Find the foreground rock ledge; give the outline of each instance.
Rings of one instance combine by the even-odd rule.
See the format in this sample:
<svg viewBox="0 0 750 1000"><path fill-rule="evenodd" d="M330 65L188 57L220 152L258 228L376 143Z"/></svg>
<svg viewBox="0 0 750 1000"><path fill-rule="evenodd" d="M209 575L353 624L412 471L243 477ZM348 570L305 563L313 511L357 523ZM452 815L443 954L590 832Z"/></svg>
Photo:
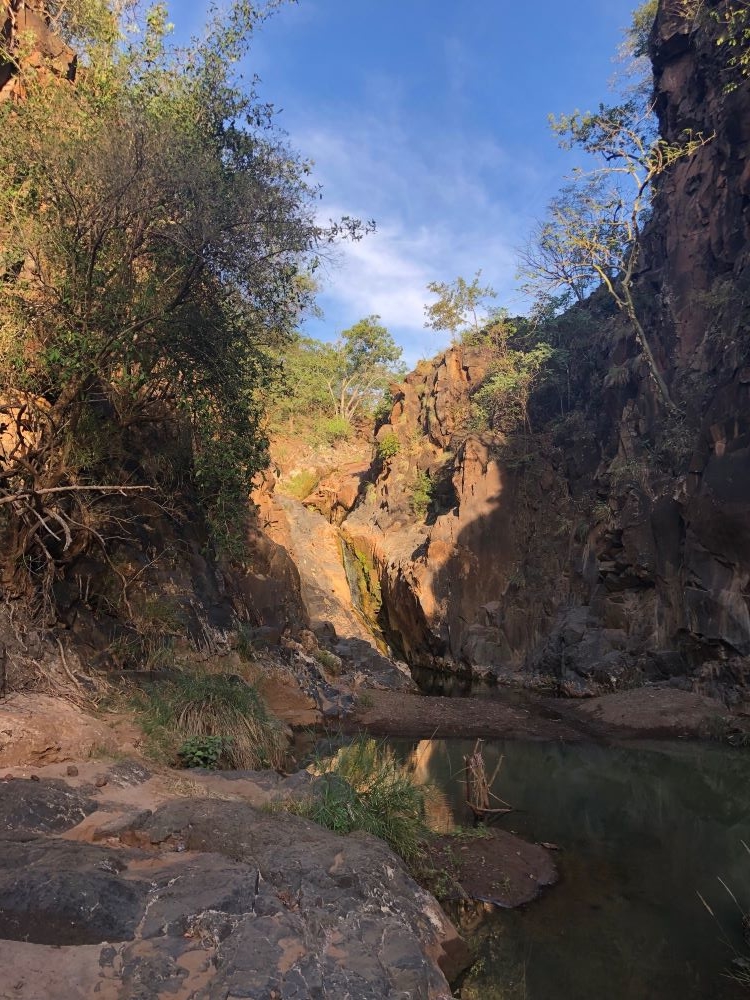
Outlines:
<svg viewBox="0 0 750 1000"><path fill-rule="evenodd" d="M121 823L106 847L78 841L74 822L91 807L88 798L64 800L71 829L59 836L66 818L46 815L43 804L61 799L60 782L20 780L0 784L0 955L5 981L20 1000L153 1000L178 996L195 1000L279 1000L313 998L336 1000L442 1000L451 996L448 982L467 964L467 948L432 896L418 886L384 843L363 833L340 837L294 815L264 813L243 802L202 799L175 800ZM18 804L22 799L29 802L28 824Z"/></svg>

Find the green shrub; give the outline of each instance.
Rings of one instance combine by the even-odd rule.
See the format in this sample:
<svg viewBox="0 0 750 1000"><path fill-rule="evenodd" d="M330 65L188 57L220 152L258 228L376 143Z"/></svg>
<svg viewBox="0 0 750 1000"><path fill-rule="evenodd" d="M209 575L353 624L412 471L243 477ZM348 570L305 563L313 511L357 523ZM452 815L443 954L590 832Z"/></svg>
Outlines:
<svg viewBox="0 0 750 1000"><path fill-rule="evenodd" d="M376 449L377 458L384 462L389 460L394 457L399 453L401 446L398 436L392 431L386 434L378 441Z"/></svg>
<svg viewBox="0 0 750 1000"><path fill-rule="evenodd" d="M289 803L286 808L340 834L361 830L384 839L395 852L408 861L417 857L421 840L425 832L424 813L424 791L398 762L388 748L365 736L360 736L351 745L340 750L335 757L318 765L324 771L316 787L316 794L307 800Z"/></svg>
<svg viewBox="0 0 750 1000"><path fill-rule="evenodd" d="M317 428L320 437L329 444L335 444L341 441L347 440L351 437L353 429L349 421L342 417L338 416L332 418L320 421Z"/></svg>
<svg viewBox="0 0 750 1000"><path fill-rule="evenodd" d="M300 500L303 500L313 492L319 483L319 477L314 471L308 470L304 470L291 477L281 488L283 492Z"/></svg>
<svg viewBox="0 0 750 1000"><path fill-rule="evenodd" d="M186 768L200 767L210 769L218 768L221 758L232 739L219 736L204 736L202 737L193 737L185 741L179 749L178 754Z"/></svg>
<svg viewBox="0 0 750 1000"><path fill-rule="evenodd" d="M342 671L342 662L340 657L325 649L317 649L313 655L317 662L321 664L328 672L334 676L340 675Z"/></svg>
<svg viewBox="0 0 750 1000"><path fill-rule="evenodd" d="M286 752L286 740L278 721L269 716L256 689L237 676L222 674L185 673L155 684L148 694L143 710L145 730L151 741L153 749L172 759L180 756L180 750L193 740L196 747L207 738L221 741L221 748L214 765L237 769L282 768Z"/></svg>
<svg viewBox="0 0 750 1000"><path fill-rule="evenodd" d="M415 516L423 519L426 515L432 503L434 489L434 485L429 475L422 471L418 471L415 479L412 485L410 503L411 509Z"/></svg>

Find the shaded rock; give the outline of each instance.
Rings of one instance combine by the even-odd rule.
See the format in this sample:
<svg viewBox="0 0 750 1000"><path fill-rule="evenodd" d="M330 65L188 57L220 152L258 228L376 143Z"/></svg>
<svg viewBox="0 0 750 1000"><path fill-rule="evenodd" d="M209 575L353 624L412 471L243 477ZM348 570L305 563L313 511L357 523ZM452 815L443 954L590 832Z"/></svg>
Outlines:
<svg viewBox="0 0 750 1000"><path fill-rule="evenodd" d="M52 779L38 780L17 779L11 782L0 782L0 832L22 831L36 833L60 833L74 827L98 808L98 803L78 790L72 789L64 781Z"/></svg>
<svg viewBox="0 0 750 1000"><path fill-rule="evenodd" d="M136 926L146 907L147 883L136 884L124 881L119 875L124 865L121 853L81 844L35 839L22 843L4 840L0 854L0 938L28 941L35 943L67 945L129 940L134 936Z"/></svg>
<svg viewBox="0 0 750 1000"><path fill-rule="evenodd" d="M440 877L443 897L450 899L468 898L506 908L521 906L537 898L543 889L554 885L559 877L549 851L540 845L531 844L506 831L496 828L486 829L478 828L461 837L447 836L436 838L430 845L430 866L434 868L436 877Z"/></svg>
<svg viewBox="0 0 750 1000"><path fill-rule="evenodd" d="M606 725L636 730L643 734L666 735L701 735L709 721L723 714L724 706L721 702L706 696L672 687L645 687L589 699L580 706L580 713Z"/></svg>

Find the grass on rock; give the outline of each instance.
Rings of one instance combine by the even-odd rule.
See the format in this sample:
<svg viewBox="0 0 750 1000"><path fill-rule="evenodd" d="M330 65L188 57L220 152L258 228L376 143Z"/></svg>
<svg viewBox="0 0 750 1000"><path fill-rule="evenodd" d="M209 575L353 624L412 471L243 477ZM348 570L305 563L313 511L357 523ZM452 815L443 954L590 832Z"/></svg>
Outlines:
<svg viewBox="0 0 750 1000"><path fill-rule="evenodd" d="M154 751L176 762L181 747L200 738L219 738L221 750L215 765L223 768L240 769L282 768L287 750L287 741L279 722L269 715L256 689L235 675L212 673L187 672L155 684L147 693L142 707L144 728Z"/></svg>
<svg viewBox="0 0 750 1000"><path fill-rule="evenodd" d="M339 750L335 757L317 762L316 771L322 772L313 796L300 802L292 802L285 805L288 810L310 819L339 834L346 834L359 829L385 840L393 850L407 861L412 861L418 856L421 842L426 830L424 819L424 789L417 784L411 774L401 766L387 747L366 736L360 736L350 745Z"/></svg>

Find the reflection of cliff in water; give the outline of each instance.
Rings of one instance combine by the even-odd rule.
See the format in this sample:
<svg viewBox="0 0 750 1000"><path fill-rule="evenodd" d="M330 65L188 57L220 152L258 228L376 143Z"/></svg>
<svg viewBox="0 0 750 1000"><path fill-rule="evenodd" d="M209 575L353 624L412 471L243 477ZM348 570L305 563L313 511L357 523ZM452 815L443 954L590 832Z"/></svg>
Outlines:
<svg viewBox="0 0 750 1000"><path fill-rule="evenodd" d="M750 864L740 841L750 842L750 786L747 781L749 758L744 753L703 746L615 748L576 744L505 743L483 745L488 772L492 774L500 754L505 758L496 791L516 808L498 824L533 841L552 841L560 846L561 885L525 910L493 914L488 925L480 969L467 984L467 997L522 996L527 1000L589 1000L728 1000L745 995L723 974L733 956L697 894L707 899L732 945L744 954L739 912L716 879L720 874L744 905ZM470 822L459 772L473 744L463 741L424 741L412 754L419 755L414 774L440 787L450 813L461 823ZM525 965L525 994L514 993L508 970Z"/></svg>

